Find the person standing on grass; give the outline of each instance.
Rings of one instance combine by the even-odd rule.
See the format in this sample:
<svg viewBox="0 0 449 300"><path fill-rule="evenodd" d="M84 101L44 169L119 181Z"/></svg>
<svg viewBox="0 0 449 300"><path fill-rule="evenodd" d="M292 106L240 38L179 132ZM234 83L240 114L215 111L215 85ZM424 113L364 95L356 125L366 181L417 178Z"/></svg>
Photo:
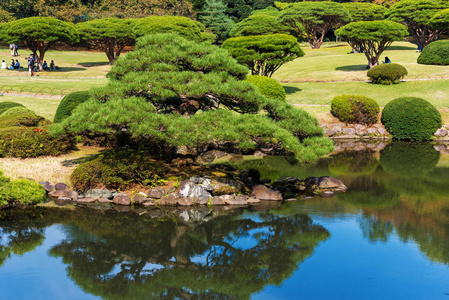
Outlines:
<svg viewBox="0 0 449 300"><path fill-rule="evenodd" d="M34 76L34 69L35 61L34 56L32 53L28 59L28 71L31 76Z"/></svg>
<svg viewBox="0 0 449 300"><path fill-rule="evenodd" d="M11 56L14 56L15 48L15 44L13 43L12 42L9 46L10 52L11 50Z"/></svg>
<svg viewBox="0 0 449 300"><path fill-rule="evenodd" d="M17 56L18 56L18 48L19 48L17 44L14 44L14 55Z"/></svg>

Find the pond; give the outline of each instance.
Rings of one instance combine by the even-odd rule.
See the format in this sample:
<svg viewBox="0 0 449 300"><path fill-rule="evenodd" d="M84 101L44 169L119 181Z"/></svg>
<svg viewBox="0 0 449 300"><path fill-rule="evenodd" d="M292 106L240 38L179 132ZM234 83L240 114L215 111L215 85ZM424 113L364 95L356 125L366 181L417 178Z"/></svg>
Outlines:
<svg viewBox="0 0 449 300"><path fill-rule="evenodd" d="M301 196L296 202L269 203L231 210L227 208L139 209L128 212L87 208L71 209L39 209L3 211L0 223L0 299L377 299L449 299L449 154L436 151L432 145L417 143L392 143L379 152L370 149L343 151L304 167L291 166L283 158L267 157L263 160L246 161L236 167L253 169L261 178L280 179L290 176L299 177L329 175L340 179L349 187L347 192L326 198Z"/></svg>

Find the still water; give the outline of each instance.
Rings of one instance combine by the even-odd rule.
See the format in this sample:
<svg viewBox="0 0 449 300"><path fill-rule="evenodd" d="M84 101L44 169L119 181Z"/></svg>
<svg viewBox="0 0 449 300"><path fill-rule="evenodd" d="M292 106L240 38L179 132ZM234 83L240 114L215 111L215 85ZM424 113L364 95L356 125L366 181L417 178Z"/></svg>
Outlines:
<svg viewBox="0 0 449 300"><path fill-rule="evenodd" d="M73 210L17 210L5 213L0 221L0 299L371 299L449 299L449 154L437 152L430 144L393 143L379 152L369 150L341 152L304 167L291 166L284 159L271 157L244 163L236 167L256 169L262 178L280 179L289 176L299 177L328 175L341 179L349 188L347 192L328 198L301 199L280 205L271 203L233 210L200 208L147 210L139 209L127 213L89 208Z"/></svg>

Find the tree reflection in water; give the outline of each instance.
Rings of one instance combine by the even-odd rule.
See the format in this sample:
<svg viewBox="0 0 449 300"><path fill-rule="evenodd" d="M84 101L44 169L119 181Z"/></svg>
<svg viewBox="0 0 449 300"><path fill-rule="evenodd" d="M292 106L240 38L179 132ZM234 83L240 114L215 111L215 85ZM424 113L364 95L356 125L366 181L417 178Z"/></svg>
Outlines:
<svg viewBox="0 0 449 300"><path fill-rule="evenodd" d="M229 212L205 222L181 224L175 219L155 220L146 215L139 216L135 213L120 214L112 211L98 213L87 209L67 212L55 211L43 214L41 227L48 225L50 219L54 223L62 223L67 238L50 249L50 255L61 258L67 266L68 275L83 291L109 299L185 298L190 299L248 299L252 294L262 290L266 285L279 285L295 271L303 260L312 255L318 243L327 239L330 234L324 227L314 224L309 216L301 214L286 217L275 213L276 210L256 213L241 210Z"/></svg>

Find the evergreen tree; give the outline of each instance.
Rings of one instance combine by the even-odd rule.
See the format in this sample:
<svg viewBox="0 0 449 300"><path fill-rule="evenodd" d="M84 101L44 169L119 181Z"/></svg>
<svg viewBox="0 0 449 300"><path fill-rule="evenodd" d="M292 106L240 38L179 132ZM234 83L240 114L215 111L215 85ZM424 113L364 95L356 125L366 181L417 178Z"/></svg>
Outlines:
<svg viewBox="0 0 449 300"><path fill-rule="evenodd" d="M234 26L233 22L225 13L227 8L222 0L206 0L203 12L202 13L200 19L206 27L212 31L217 37L217 41L223 41L229 37L229 32Z"/></svg>

